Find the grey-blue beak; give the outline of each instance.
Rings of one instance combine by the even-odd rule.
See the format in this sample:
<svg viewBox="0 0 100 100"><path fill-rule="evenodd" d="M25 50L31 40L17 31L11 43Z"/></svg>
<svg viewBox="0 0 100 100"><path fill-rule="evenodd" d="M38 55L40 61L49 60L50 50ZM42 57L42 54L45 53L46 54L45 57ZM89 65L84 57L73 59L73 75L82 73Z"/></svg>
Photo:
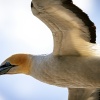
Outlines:
<svg viewBox="0 0 100 100"><path fill-rule="evenodd" d="M12 65L8 62L6 62L6 63L0 66L0 75L6 74L11 68L16 66L18 65Z"/></svg>

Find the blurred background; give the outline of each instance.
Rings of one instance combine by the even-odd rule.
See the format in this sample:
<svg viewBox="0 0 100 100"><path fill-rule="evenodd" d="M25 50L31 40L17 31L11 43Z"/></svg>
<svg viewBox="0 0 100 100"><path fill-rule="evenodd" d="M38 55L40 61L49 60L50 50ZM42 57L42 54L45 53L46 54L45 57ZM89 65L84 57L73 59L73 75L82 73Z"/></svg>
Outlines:
<svg viewBox="0 0 100 100"><path fill-rule="evenodd" d="M34 16L32 15L30 6L31 2L31 0L0 0L0 47L0 63L13 54L20 53L28 53L36 55L43 54L48 54L52 52L53 48L53 43L52 34L48 28L38 19ZM6 75L0 76L0 100L67 100L68 96L68 93L67 88L63 88L50 85L43 83L29 76L22 74L18 75ZM100 5L100 0L73 0L74 3L78 6L85 12L89 15L90 19L94 22L97 28L97 43L100 43L100 19L100 11L99 13L100 8L99 3Z"/></svg>

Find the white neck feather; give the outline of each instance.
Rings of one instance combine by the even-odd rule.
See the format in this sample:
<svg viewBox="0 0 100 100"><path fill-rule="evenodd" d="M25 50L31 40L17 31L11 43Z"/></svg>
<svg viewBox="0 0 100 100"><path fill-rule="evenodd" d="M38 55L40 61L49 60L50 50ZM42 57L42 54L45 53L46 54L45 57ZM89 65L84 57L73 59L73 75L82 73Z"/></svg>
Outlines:
<svg viewBox="0 0 100 100"><path fill-rule="evenodd" d="M100 61L98 58L99 57L87 57L71 56L63 56L65 57L57 56L53 56L51 53L50 55L44 56L34 56L30 55L31 57L32 63L30 75L37 79L46 83L63 87L79 88L84 87L100 87L100 81L99 77L100 71L99 69Z"/></svg>

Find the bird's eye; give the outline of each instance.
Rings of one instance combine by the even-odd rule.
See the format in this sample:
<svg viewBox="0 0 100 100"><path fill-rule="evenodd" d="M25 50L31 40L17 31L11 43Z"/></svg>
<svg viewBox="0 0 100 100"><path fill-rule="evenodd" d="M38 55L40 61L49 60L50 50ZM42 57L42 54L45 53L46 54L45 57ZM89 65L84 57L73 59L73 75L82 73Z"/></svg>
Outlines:
<svg viewBox="0 0 100 100"><path fill-rule="evenodd" d="M7 62L3 65L7 66L11 66L10 62Z"/></svg>
<svg viewBox="0 0 100 100"><path fill-rule="evenodd" d="M11 62L5 62L4 64L0 66L0 67L4 67L13 66L9 63Z"/></svg>
<svg viewBox="0 0 100 100"><path fill-rule="evenodd" d="M9 62L6 62L3 66L8 67L9 66L10 67L14 67L18 65L13 65Z"/></svg>

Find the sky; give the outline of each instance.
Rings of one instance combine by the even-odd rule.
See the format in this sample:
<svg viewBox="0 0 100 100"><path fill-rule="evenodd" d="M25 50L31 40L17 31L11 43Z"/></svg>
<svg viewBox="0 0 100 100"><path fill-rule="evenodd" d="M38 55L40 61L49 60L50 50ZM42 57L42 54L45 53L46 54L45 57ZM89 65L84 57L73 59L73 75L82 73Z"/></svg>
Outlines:
<svg viewBox="0 0 100 100"><path fill-rule="evenodd" d="M28 53L36 55L44 54L48 54L52 52L53 48L53 41L52 34L45 24L40 21L39 19L32 15L31 9L30 6L31 0L0 0L0 47L1 45L0 52L0 63L1 63L7 58L13 54L20 53ZM68 98L68 93L67 88L63 88L50 85L43 83L29 76L23 74L19 74L21 75L6 75L0 76L0 100L67 100ZM73 0L76 5L80 7L83 11L87 13L92 21L94 22L97 28L97 43L100 43L100 38L99 40L100 34L100 21L99 19L100 15L99 10L100 8L99 3L100 5L100 0Z"/></svg>

